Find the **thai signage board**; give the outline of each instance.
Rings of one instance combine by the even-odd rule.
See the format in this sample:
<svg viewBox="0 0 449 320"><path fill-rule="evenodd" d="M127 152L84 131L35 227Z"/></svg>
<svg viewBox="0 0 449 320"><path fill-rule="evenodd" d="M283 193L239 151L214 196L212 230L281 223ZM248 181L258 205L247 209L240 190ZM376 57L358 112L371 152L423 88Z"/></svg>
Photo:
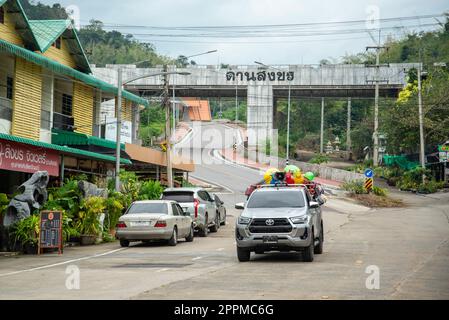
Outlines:
<svg viewBox="0 0 449 320"><path fill-rule="evenodd" d="M116 141L117 139L117 119L115 118L107 118L106 121L107 122L106 126L105 139L112 141ZM120 141L121 143L125 143L132 144L132 122L130 121L122 121L121 128L121 134Z"/></svg>
<svg viewBox="0 0 449 320"><path fill-rule="evenodd" d="M264 71L256 72L235 72L231 71L226 73L226 80L229 81L241 81L239 82L246 81L257 81L261 82L268 81L272 82L277 81L281 82L286 81L290 82L295 80L295 73L290 71L286 72L285 71L271 72Z"/></svg>
<svg viewBox="0 0 449 320"><path fill-rule="evenodd" d="M57 151L40 147L14 142L4 140L0 140L0 169L19 172L32 173L39 171L47 171L50 176L59 176L60 157Z"/></svg>
<svg viewBox="0 0 449 320"><path fill-rule="evenodd" d="M58 249L60 255L63 251L62 230L62 224L63 216L62 212L56 211L43 211L40 215L39 241L38 246L38 252L40 255L43 249Z"/></svg>
<svg viewBox="0 0 449 320"><path fill-rule="evenodd" d="M442 145L438 147L439 153L439 158L440 162L449 162L449 145Z"/></svg>

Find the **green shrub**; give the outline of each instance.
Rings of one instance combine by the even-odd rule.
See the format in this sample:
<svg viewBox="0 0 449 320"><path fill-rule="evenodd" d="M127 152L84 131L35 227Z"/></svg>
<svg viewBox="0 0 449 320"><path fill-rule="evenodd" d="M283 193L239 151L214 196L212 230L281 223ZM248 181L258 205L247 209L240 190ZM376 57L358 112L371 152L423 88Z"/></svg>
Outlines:
<svg viewBox="0 0 449 320"><path fill-rule="evenodd" d="M9 200L7 195L2 193L0 193L0 219L1 219L2 219L2 216L6 210L9 204L10 200ZM3 221L1 220L0 220L0 222Z"/></svg>
<svg viewBox="0 0 449 320"><path fill-rule="evenodd" d="M387 190L383 188L376 186L374 186L373 189L373 193L377 196L386 197L387 195Z"/></svg>
<svg viewBox="0 0 449 320"><path fill-rule="evenodd" d="M422 183L422 177L423 175L428 176L430 175L430 170L424 169L420 167L410 170L404 172L397 182L396 186L400 189L406 191L418 191L419 188Z"/></svg>
<svg viewBox="0 0 449 320"><path fill-rule="evenodd" d="M343 190L356 194L365 194L367 193L364 187L364 182L361 180L356 180L358 181L348 182L344 183L342 186Z"/></svg>
<svg viewBox="0 0 449 320"><path fill-rule="evenodd" d="M144 182L143 182L140 187L138 199L141 200L158 200L162 194L163 190L164 190L159 181L155 181L149 180Z"/></svg>
<svg viewBox="0 0 449 320"><path fill-rule="evenodd" d="M114 192L110 192L108 197L105 201L107 212L105 219L105 226L110 230L114 229L120 217L124 212L125 208L127 208L127 199L122 193Z"/></svg>
<svg viewBox="0 0 449 320"><path fill-rule="evenodd" d="M327 155L323 154L318 154L320 155L317 155L308 162L314 164L319 164L328 163L329 161L329 157Z"/></svg>
<svg viewBox="0 0 449 320"><path fill-rule="evenodd" d="M19 221L12 226L11 234L13 237L15 243L20 242L23 246L28 245L37 245L39 237L39 227L40 219L39 215L33 214L27 218Z"/></svg>
<svg viewBox="0 0 449 320"><path fill-rule="evenodd" d="M420 184L418 187L418 192L426 194L438 192L437 191L444 188L444 181L440 182L434 181L436 180L432 180L430 181L429 181L424 184Z"/></svg>
<svg viewBox="0 0 449 320"><path fill-rule="evenodd" d="M79 218L76 224L76 228L80 233L82 235L99 235L101 230L100 229L100 222L99 218L102 213L104 213L106 208L105 199L98 197L91 197L82 200L80 207Z"/></svg>

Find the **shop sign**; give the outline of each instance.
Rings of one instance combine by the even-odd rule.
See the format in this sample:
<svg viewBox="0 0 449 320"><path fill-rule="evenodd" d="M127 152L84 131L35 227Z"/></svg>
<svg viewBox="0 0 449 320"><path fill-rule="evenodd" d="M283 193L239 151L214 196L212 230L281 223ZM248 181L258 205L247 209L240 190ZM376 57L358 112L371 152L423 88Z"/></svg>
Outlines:
<svg viewBox="0 0 449 320"><path fill-rule="evenodd" d="M38 171L47 171L50 176L59 176L59 170L60 158L58 152L53 150L9 141L0 140L0 169L19 172L34 173Z"/></svg>

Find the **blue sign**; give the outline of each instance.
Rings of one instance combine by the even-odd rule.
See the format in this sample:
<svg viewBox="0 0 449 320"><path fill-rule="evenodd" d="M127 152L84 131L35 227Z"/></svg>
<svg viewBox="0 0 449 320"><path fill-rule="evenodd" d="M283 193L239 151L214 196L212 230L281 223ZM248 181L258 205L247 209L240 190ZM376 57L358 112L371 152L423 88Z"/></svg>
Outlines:
<svg viewBox="0 0 449 320"><path fill-rule="evenodd" d="M365 172L365 177L368 178L373 178L374 174L374 171L371 169L367 169Z"/></svg>

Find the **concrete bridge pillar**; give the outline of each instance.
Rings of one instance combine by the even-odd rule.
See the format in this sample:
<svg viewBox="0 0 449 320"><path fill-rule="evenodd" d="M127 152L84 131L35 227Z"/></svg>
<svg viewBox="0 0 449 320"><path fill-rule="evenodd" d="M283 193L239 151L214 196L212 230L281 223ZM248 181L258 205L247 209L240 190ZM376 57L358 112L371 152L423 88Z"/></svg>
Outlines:
<svg viewBox="0 0 449 320"><path fill-rule="evenodd" d="M272 140L273 120L273 86L265 84L261 85L257 84L252 84L248 86L247 109L248 142L248 147L252 149L264 146L267 140Z"/></svg>

